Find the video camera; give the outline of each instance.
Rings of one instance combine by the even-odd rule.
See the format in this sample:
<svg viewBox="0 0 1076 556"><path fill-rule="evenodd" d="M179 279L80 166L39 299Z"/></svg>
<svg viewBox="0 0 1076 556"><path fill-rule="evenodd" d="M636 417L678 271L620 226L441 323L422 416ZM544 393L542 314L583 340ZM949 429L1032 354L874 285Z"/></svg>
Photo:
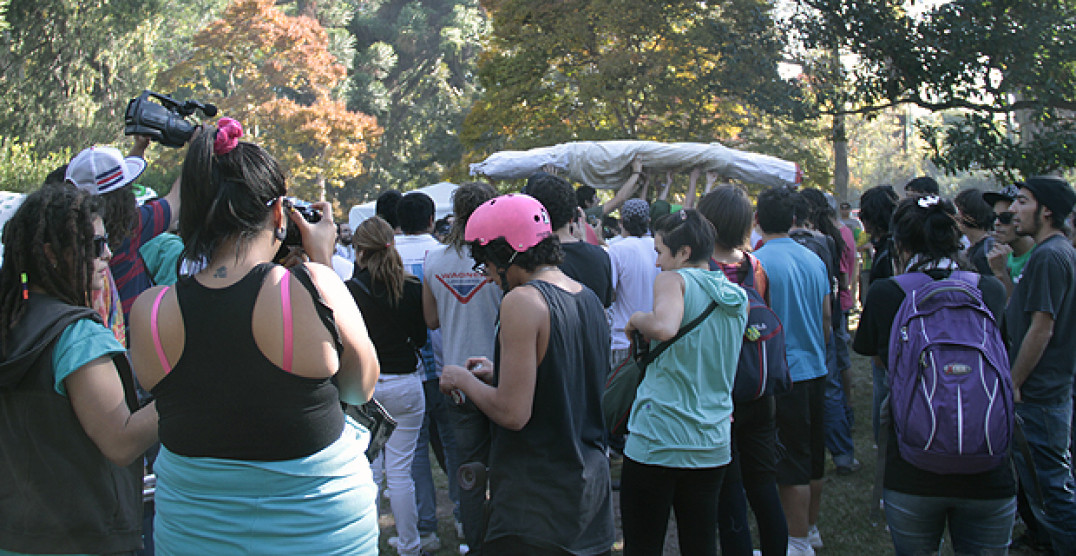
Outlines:
<svg viewBox="0 0 1076 556"><path fill-rule="evenodd" d="M125 111L125 135L145 135L165 146L176 148L183 146L192 136L196 126L186 119L199 109L205 117L213 117L218 113L215 105L191 100L180 102L167 95L145 90L140 96L130 100ZM159 102L152 102L151 97Z"/></svg>

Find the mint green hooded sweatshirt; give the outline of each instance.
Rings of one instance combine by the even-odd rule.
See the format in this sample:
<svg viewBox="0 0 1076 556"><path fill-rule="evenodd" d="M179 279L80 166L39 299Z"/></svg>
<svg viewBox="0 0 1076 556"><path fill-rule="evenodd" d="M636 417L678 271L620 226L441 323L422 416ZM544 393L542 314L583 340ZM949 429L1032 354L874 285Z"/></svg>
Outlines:
<svg viewBox="0 0 1076 556"><path fill-rule="evenodd" d="M624 455L639 463L680 468L705 468L727 465L731 458L731 417L733 410L732 390L749 307L746 292L719 272L690 268L677 270L685 282L684 314L681 320L681 327L698 317L715 300L719 305L704 322L673 344L648 366L645 377L639 387L628 425L629 433ZM652 342L653 349L659 342Z"/></svg>

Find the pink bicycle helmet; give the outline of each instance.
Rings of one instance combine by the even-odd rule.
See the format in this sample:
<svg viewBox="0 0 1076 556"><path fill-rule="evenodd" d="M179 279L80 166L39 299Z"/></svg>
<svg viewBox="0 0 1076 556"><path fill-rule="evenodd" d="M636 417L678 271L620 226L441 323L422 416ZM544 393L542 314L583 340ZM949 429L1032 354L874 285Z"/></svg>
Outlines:
<svg viewBox="0 0 1076 556"><path fill-rule="evenodd" d="M533 247L552 234L549 216L543 205L531 196L523 194L510 194L491 199L475 209L469 218L465 230L465 241L470 242L476 241L482 245L487 245L495 239L504 238L515 252L523 252Z"/></svg>

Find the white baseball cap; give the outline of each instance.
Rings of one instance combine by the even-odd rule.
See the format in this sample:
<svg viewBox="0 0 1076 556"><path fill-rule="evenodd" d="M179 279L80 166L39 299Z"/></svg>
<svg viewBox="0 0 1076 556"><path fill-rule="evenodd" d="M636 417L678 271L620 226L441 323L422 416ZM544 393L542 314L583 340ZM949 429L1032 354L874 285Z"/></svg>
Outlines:
<svg viewBox="0 0 1076 556"><path fill-rule="evenodd" d="M80 189L95 195L105 194L119 189L131 183L140 176L147 166L143 158L135 156L124 158L117 148L105 146L95 146L83 150L69 163L65 175L65 180L73 184Z"/></svg>

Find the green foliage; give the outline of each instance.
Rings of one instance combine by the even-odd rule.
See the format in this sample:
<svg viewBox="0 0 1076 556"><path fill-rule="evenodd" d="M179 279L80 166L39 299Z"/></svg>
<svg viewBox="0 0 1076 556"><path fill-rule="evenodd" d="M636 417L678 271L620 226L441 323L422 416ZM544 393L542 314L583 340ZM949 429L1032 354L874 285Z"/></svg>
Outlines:
<svg viewBox="0 0 1076 556"><path fill-rule="evenodd" d="M155 67L151 45L162 30L163 14L169 3L164 0L102 0L91 2L68 0L8 0L3 11L3 25L7 27L0 36L0 129L5 137L20 137L40 152L51 152L63 147L75 148L118 139L121 133L123 112L127 101L150 83Z"/></svg>
<svg viewBox="0 0 1076 556"><path fill-rule="evenodd" d="M768 136L770 129L812 133L790 122L804 110L796 84L783 80L777 71L783 45L765 0L735 0L724 2L621 0L569 0L554 3L523 0L490 0L483 2L493 20L493 33L480 59L479 78L484 91L466 119L461 136L472 160L501 149L523 149L569 141L624 139L708 142L718 140L739 148L749 147L778 156L818 156L818 150L794 144L799 138ZM813 167L818 160L792 159ZM811 173L820 177L829 173L820 171Z"/></svg>
<svg viewBox="0 0 1076 556"><path fill-rule="evenodd" d="M1072 0L1029 0L1025 1L961 0L919 6L898 0L851 2L840 0L797 0L797 13L791 18L792 29L804 48L847 53L847 88L833 83L834 72L817 72L815 87L819 104L828 112L873 113L890 106L912 104L931 110L963 109L968 113L951 121L952 127L923 126L920 130L932 149L932 161L949 174L969 170L984 170L1005 178L1072 167L1076 142L1072 129L1072 111L1076 109L1076 3ZM992 114L1024 124L1000 127Z"/></svg>
<svg viewBox="0 0 1076 556"><path fill-rule="evenodd" d="M357 202L373 196L381 189L394 188L408 190L440 181L450 167L459 163L462 152L458 132L476 94L476 62L488 24L477 0L371 0L363 3L350 24L357 53L350 82L349 107L375 116L384 131L367 174L350 183Z"/></svg>
<svg viewBox="0 0 1076 556"><path fill-rule="evenodd" d="M1040 130L1022 142L1006 129L1005 122L983 114L969 113L943 127L929 123L920 124L919 129L930 148L932 162L949 174L978 170L989 172L1005 184L1032 176L1046 174L1076 167L1076 127L1071 120L1058 121L1047 113L1033 123Z"/></svg>
<svg viewBox="0 0 1076 556"><path fill-rule="evenodd" d="M57 168L67 163L71 156L71 152L67 149L45 155L40 155L35 151L33 143L22 141L18 138L1 137L0 142L0 190L13 191L26 193L35 190L43 184L47 175Z"/></svg>

